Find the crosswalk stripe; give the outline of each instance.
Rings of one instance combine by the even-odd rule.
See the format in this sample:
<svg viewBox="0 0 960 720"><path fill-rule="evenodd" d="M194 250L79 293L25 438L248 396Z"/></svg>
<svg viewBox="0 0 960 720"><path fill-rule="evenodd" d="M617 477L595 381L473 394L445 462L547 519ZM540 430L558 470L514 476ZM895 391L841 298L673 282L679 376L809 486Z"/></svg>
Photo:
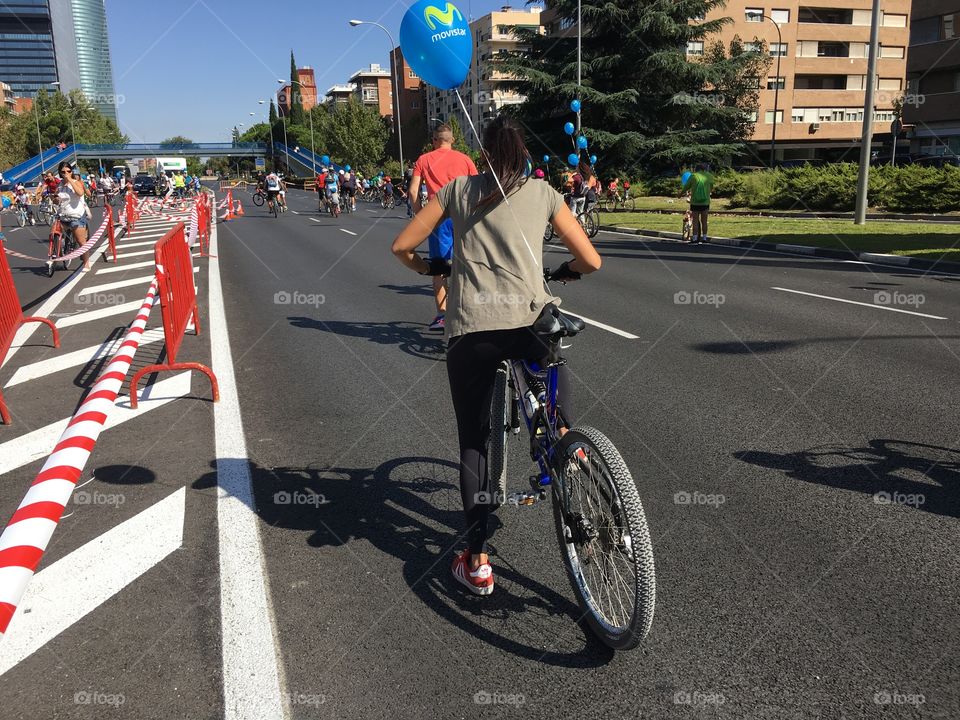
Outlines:
<svg viewBox="0 0 960 720"><path fill-rule="evenodd" d="M118 265L105 268L96 271L96 275L108 274L127 271L128 270L152 266L155 264L155 260L147 260L147 261L132 263L124 265ZM144 254L153 254L153 251L144 251ZM123 257L128 257L131 255L126 255Z"/></svg>
<svg viewBox="0 0 960 720"><path fill-rule="evenodd" d="M95 310L87 311L59 319L55 324L60 329L77 325L117 315L126 314L133 312L139 309L143 303L143 299Z"/></svg>
<svg viewBox="0 0 960 720"><path fill-rule="evenodd" d="M102 358L107 358L117 351L123 339L119 337L104 343L61 355L56 355L50 358L23 366L18 369L4 387L8 388L67 369L88 364ZM144 331L141 337L140 346L164 340L163 329L158 329Z"/></svg>
<svg viewBox="0 0 960 720"><path fill-rule="evenodd" d="M4 474L45 457L50 454L72 417L68 417L0 444L0 475ZM190 372L184 372L149 386L141 391L137 410L129 409L129 396L118 396L116 404L116 409L108 415L104 427L105 431L165 405L190 393Z"/></svg>
<svg viewBox="0 0 960 720"><path fill-rule="evenodd" d="M119 288L148 283L152 282L154 278L154 274L141 276L111 283L91 286L83 289L76 293L76 297L80 297L100 293ZM194 267L194 273L199 272L199 267Z"/></svg>

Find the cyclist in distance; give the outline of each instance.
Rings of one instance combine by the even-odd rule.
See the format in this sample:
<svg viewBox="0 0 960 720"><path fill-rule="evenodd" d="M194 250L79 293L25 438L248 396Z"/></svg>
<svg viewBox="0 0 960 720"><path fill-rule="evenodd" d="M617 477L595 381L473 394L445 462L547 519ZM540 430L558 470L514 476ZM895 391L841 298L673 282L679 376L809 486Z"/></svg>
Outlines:
<svg viewBox="0 0 960 720"><path fill-rule="evenodd" d="M487 171L483 175L461 176L446 184L411 221L393 243L392 251L405 266L423 275L450 275L450 297L445 330L448 339L447 366L451 394L457 420L460 454L460 486L467 527L468 548L455 557L451 570L457 581L479 596L493 592L493 575L486 550L492 499L487 464L487 441L490 431L490 405L497 369L505 359L541 359L548 353L548 343L530 328L548 305L560 302L545 289L542 264L544 226L550 221L573 256L551 275L556 280L574 280L601 267L601 259L560 195L545 182L528 182L530 156L519 128L502 115L485 127L483 142ZM441 257L423 258L414 252L443 221L452 220L454 242L452 267ZM561 367L559 403L568 422L573 422L568 373ZM505 202L492 173L496 173L510 202Z"/></svg>
<svg viewBox="0 0 960 720"><path fill-rule="evenodd" d="M16 206L22 207L31 226L35 225L36 222L31 207L29 197L23 184L17 184L15 191L15 198Z"/></svg>
<svg viewBox="0 0 960 720"><path fill-rule="evenodd" d="M267 208L268 212L272 212L274 208L274 204L277 200L281 187L279 178L273 171L264 178L264 187L267 197Z"/></svg>

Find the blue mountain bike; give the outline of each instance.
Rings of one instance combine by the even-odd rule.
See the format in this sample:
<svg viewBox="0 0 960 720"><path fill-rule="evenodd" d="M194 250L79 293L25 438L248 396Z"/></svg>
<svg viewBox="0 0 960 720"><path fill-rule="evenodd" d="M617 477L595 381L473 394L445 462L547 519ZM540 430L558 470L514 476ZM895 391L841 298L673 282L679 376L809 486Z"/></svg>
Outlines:
<svg viewBox="0 0 960 720"><path fill-rule="evenodd" d="M568 427L558 403L558 370L565 362L561 355L561 339L573 337L584 329L584 323L552 306L539 319L533 329L548 342L549 354L544 365L526 360L506 361L497 373L491 406L488 466L494 505L532 506L552 494L553 514L562 556L571 584L590 630L609 647L624 651L635 647L647 636L653 621L656 590L654 562L651 539L638 491L624 460L611 441L597 429L586 426L571 427L561 438L560 428ZM507 436L520 435L521 419L528 430L530 455L540 471L529 478L530 490L507 494Z"/></svg>

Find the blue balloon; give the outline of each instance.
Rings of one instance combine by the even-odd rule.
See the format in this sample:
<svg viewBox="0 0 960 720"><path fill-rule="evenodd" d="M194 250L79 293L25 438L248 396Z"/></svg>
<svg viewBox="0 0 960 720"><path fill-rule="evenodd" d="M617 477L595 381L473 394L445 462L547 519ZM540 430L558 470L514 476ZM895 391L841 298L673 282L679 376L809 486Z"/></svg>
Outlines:
<svg viewBox="0 0 960 720"><path fill-rule="evenodd" d="M440 89L448 90L461 86L469 73L473 55L472 33L466 18L453 3L442 0L420 0L409 8L403 18L400 29L400 44L404 57L411 68L426 83Z"/></svg>
<svg viewBox="0 0 960 720"><path fill-rule="evenodd" d="M2 199L2 204L3 208L9 208L11 205L11 201L9 197L3 194Z"/></svg>
<svg viewBox="0 0 960 720"><path fill-rule="evenodd" d="M691 176L691 172L687 171L682 174L682 185L686 185L689 180Z"/></svg>
<svg viewBox="0 0 960 720"><path fill-rule="evenodd" d="M571 111L576 113L580 112L581 108L581 102L578 98L571 101L570 106Z"/></svg>
<svg viewBox="0 0 960 720"><path fill-rule="evenodd" d="M344 169L345 169L346 172L350 172L351 170L352 169L350 165L346 165Z"/></svg>
<svg viewBox="0 0 960 720"><path fill-rule="evenodd" d="M572 122L567 122L564 126L564 132L568 135L573 135L576 129Z"/></svg>
<svg viewBox="0 0 960 720"><path fill-rule="evenodd" d="M569 165L575 167L579 165L580 159L579 155L576 153L571 153L567 159Z"/></svg>
<svg viewBox="0 0 960 720"><path fill-rule="evenodd" d="M545 163L549 163L550 161L550 156L548 155L544 155L543 158L543 162Z"/></svg>
<svg viewBox="0 0 960 720"><path fill-rule="evenodd" d="M586 149L588 146L588 139L582 135L577 137L577 147L580 149Z"/></svg>
<svg viewBox="0 0 960 720"><path fill-rule="evenodd" d="M590 158L590 164L592 165L596 164L597 158L597 156L595 155L591 155Z"/></svg>

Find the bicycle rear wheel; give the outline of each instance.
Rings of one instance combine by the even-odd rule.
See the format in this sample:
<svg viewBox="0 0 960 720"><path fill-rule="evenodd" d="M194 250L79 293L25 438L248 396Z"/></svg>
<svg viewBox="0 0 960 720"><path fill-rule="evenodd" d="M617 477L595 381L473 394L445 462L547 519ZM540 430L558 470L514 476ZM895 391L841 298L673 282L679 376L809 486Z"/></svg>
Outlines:
<svg viewBox="0 0 960 720"><path fill-rule="evenodd" d="M591 238L595 236L597 231L597 226L592 212L584 212L579 215L578 219L586 235Z"/></svg>
<svg viewBox="0 0 960 720"><path fill-rule="evenodd" d="M589 628L600 640L613 649L626 650L636 647L648 634L653 621L656 593L654 561L650 535L636 486L621 456L609 439L595 428L583 426L569 430L561 441L562 456L559 481L554 483L553 506L556 529L566 570Z"/></svg>
<svg viewBox="0 0 960 720"><path fill-rule="evenodd" d="M271 205L271 211L274 217L277 218L278 216L277 201L274 201Z"/></svg>
<svg viewBox="0 0 960 720"><path fill-rule="evenodd" d="M487 463L489 482L489 490L493 496L493 507L500 507L506 502L507 450L507 436L510 425L510 404L513 399L508 380L510 366L503 362L496 373L489 417L490 425L487 453Z"/></svg>
<svg viewBox="0 0 960 720"><path fill-rule="evenodd" d="M21 211L17 211L16 216L17 214L17 219L19 227L23 228L26 224L27 217L25 212Z"/></svg>

